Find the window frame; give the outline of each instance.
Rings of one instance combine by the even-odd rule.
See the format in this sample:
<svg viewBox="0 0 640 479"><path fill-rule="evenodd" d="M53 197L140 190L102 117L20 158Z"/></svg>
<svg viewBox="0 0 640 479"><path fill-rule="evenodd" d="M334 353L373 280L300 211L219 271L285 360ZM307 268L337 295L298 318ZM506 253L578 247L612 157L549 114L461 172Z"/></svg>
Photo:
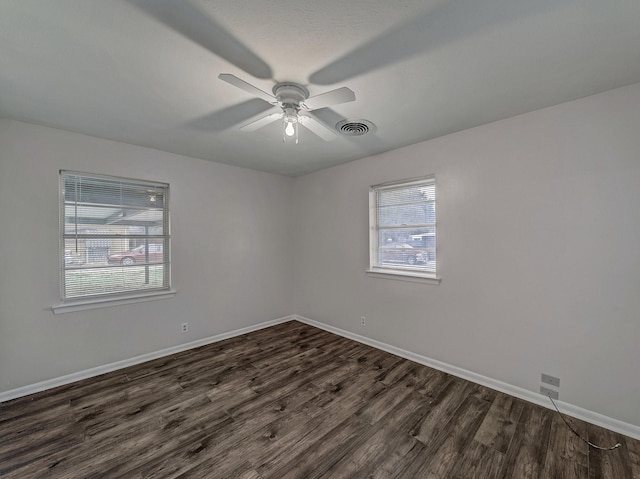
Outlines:
<svg viewBox="0 0 640 479"><path fill-rule="evenodd" d="M73 311L166 298L173 296L175 292L171 287L171 242L170 219L170 185L167 183L76 171L68 170L59 170L59 255L60 299L61 303L52 307L55 314ZM97 240L127 239L150 245L149 240L161 240L163 247L162 268L161 287L146 287L110 292L102 292L73 295L68 295L68 272L74 270L66 264L66 242L70 239L78 241L79 238ZM65 199L66 182L71 176L79 179L120 183L136 190L151 189L163 198L162 207L154 209L162 212L162 233L145 231L145 233L125 234L115 233L82 234L68 232L66 221L68 203ZM105 201L101 202L94 203L99 208L133 208L138 206L126 202L116 205ZM117 272L117 268L121 266L106 264L98 267L112 269ZM156 263L150 261L140 266L152 266ZM143 211L154 211L153 208L143 207ZM120 272L125 275L125 269ZM78 214L76 210L74 217ZM150 270L146 269L145 274Z"/></svg>
<svg viewBox="0 0 640 479"><path fill-rule="evenodd" d="M405 266L380 265L378 260L379 256L379 234L380 228L378 224L378 192L385 190L397 189L406 187L425 186L433 186L435 193L434 202L437 202L437 191L435 174L422 177L392 181L370 186L369 191L369 266L366 272L369 277L435 284L439 284L441 280L438 275L437 262L437 253L435 261L436 265L434 271L427 271ZM436 215L436 222L430 227L434 227L434 240L437 248L437 212Z"/></svg>

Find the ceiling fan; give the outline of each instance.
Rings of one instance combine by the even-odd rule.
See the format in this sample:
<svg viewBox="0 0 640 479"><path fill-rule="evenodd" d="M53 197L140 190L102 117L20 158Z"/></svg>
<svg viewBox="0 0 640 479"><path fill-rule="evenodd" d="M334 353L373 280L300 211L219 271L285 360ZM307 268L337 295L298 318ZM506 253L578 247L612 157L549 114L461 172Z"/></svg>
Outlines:
<svg viewBox="0 0 640 479"><path fill-rule="evenodd" d="M240 130L247 132L254 131L278 120L283 120L283 142L288 137L295 137L295 143L298 144L298 128L300 124L307 128L315 134L326 141L331 141L336 137L336 133L315 118L311 112L314 110L338 104L355 101L355 93L346 86L310 97L307 88L292 82L280 82L273 87L272 95L231 74L224 73L217 76L222 80L262 99L275 107L280 108L281 111L268 114L241 127Z"/></svg>

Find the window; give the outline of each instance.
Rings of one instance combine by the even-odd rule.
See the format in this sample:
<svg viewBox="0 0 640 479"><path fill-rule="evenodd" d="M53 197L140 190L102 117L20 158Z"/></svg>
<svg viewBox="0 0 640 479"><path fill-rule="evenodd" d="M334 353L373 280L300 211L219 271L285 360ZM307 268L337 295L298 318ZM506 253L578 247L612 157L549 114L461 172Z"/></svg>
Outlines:
<svg viewBox="0 0 640 479"><path fill-rule="evenodd" d="M424 278L436 278L436 197L434 176L425 178L377 185L370 188L370 273L383 273Z"/></svg>
<svg viewBox="0 0 640 479"><path fill-rule="evenodd" d="M169 290L170 284L169 228L168 185L164 184L66 171L60 171L61 219L61 296L64 301L94 299L123 298L142 293L152 293Z"/></svg>

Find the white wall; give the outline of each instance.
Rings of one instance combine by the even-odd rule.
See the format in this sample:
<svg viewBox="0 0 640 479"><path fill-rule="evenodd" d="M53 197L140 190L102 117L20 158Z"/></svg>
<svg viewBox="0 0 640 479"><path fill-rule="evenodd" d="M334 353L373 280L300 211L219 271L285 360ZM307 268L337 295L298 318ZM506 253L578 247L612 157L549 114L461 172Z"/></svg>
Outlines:
<svg viewBox="0 0 640 479"><path fill-rule="evenodd" d="M297 179L294 188L294 221L296 237L294 272L294 307L297 314L532 391L539 389L541 371L561 378L560 395L565 402L635 425L640 425L640 155L640 84L516 117L311 174ZM435 173L437 186L439 286L367 277L365 273L368 263L368 185ZM366 328L358 325L362 314L368 319Z"/></svg>
<svg viewBox="0 0 640 479"><path fill-rule="evenodd" d="M561 398L571 404L640 426L640 346L640 222L637 215L640 202L640 88L637 84L325 170L295 180L23 123L0 119L0 392L155 351L295 313L535 392L542 372L561 377ZM170 299L53 316L50 306L59 302L58 253L58 169L67 169L170 182L173 232L173 284L179 294ZM368 186L375 183L435 173L438 191L438 257L442 284L435 286L368 277ZM183 320L191 324L188 334L178 333ZM365 329L358 324L362 314L368 318Z"/></svg>
<svg viewBox="0 0 640 479"><path fill-rule="evenodd" d="M291 313L291 205L292 179L42 127L0 119L0 392L118 361L281 317ZM59 303L58 174L59 169L66 169L161 181L170 183L172 234L173 285L178 294L170 299L57 315L52 314L51 306ZM180 333L181 322L189 322L189 333Z"/></svg>

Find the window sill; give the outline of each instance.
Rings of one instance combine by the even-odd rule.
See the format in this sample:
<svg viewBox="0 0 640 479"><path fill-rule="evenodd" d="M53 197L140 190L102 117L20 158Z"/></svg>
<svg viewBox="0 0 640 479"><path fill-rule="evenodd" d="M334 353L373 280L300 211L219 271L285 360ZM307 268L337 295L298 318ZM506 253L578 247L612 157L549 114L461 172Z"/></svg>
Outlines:
<svg viewBox="0 0 640 479"><path fill-rule="evenodd" d="M366 275L370 277L384 279L420 283L439 285L441 281L441 278L435 276L435 275L409 271L404 271L384 269L370 269L366 271Z"/></svg>
<svg viewBox="0 0 640 479"><path fill-rule="evenodd" d="M176 294L176 290L164 290L155 292L141 293L129 296L122 296L110 298L99 298L88 300L82 300L65 303L51 306L54 314L61 314L78 311L109 307L119 305L129 304L171 298Z"/></svg>

